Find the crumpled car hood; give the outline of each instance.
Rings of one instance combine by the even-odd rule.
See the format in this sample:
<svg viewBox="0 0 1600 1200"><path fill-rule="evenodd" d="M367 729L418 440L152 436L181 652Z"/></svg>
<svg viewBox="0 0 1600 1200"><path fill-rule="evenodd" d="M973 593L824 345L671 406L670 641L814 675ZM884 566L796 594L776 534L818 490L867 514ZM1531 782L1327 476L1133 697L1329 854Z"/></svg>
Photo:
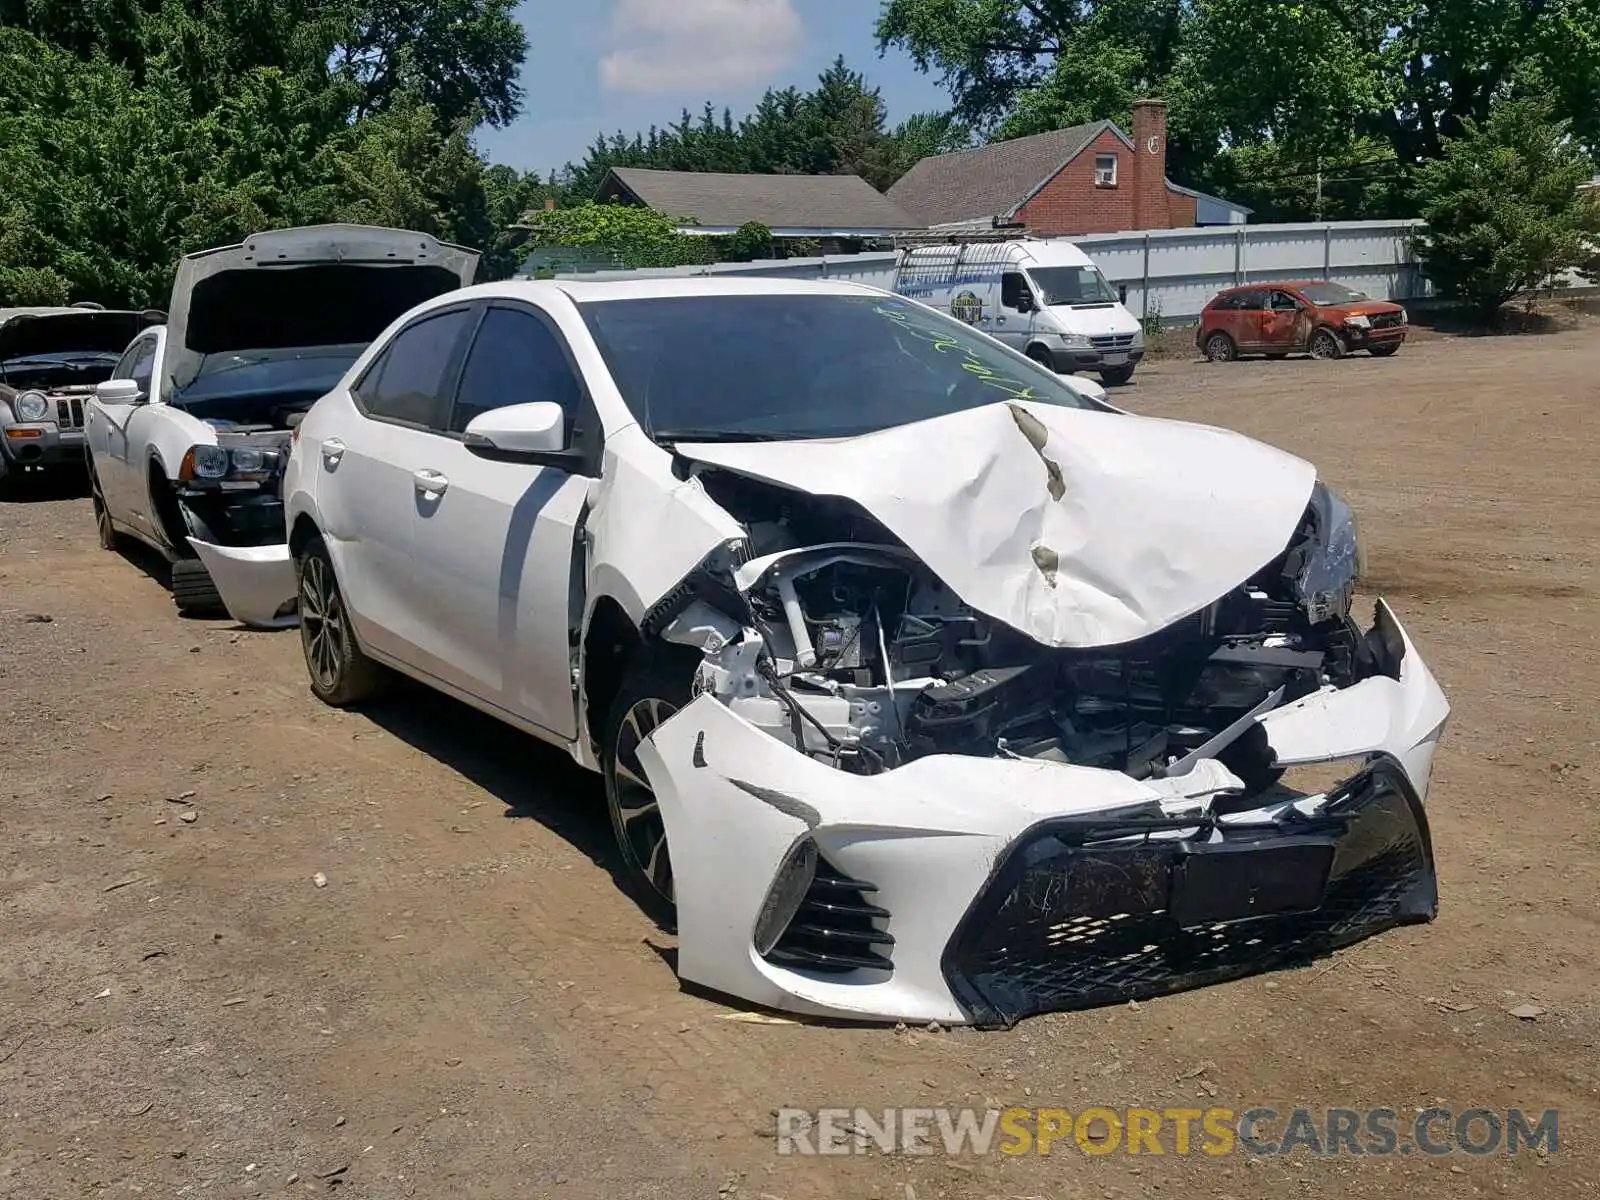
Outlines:
<svg viewBox="0 0 1600 1200"><path fill-rule="evenodd" d="M849 439L753 443L679 444L677 452L690 459L800 491L853 500L895 535L969 605L1051 647L1087 648L1117 645L1148 636L1203 608L1243 582L1285 549L1305 513L1317 473L1303 460L1235 433L1189 423L1009 401Z"/></svg>

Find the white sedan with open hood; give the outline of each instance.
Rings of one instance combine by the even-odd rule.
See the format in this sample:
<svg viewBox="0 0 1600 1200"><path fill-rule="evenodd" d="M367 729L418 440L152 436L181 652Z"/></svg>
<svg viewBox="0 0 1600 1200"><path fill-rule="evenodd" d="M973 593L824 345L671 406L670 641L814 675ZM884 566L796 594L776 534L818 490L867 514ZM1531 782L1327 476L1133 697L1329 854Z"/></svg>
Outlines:
<svg viewBox="0 0 1600 1200"><path fill-rule="evenodd" d="M170 560L173 595L179 609L199 614L218 607L220 599L188 540L192 537L242 548L282 544L286 535L279 489L292 424L343 375L374 337L414 304L471 283L478 254L407 230L328 224L258 233L241 244L192 254L179 261L167 325L147 329L131 342L85 406L85 431L94 509L102 545L109 549L125 534L147 543Z"/></svg>
<svg viewBox="0 0 1600 1200"><path fill-rule="evenodd" d="M797 1013L996 1025L1046 1011L1149 996L1303 958L1436 913L1436 881L1423 800L1449 705L1415 647L1382 602L1364 628L1350 613L1359 560L1353 515L1303 461L1228 431L1124 414L978 331L907 299L851 284L662 280L611 284L515 282L468 289L418 307L394 324L299 424L285 482L289 545L248 551L198 544L234 616L267 621L296 595L313 691L335 705L368 696L387 665L552 742L601 774L621 853L642 897L675 914L680 975L698 984Z"/></svg>

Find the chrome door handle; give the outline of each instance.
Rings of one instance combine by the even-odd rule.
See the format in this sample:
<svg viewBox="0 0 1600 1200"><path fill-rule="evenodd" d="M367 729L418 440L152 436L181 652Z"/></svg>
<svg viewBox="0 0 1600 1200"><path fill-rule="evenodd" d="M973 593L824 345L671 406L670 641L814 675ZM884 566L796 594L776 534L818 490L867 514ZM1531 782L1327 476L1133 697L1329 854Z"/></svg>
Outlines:
<svg viewBox="0 0 1600 1200"><path fill-rule="evenodd" d="M423 469L413 472L413 480L417 491L430 494L442 494L447 490L449 483L448 478L436 471L429 469Z"/></svg>
<svg viewBox="0 0 1600 1200"><path fill-rule="evenodd" d="M347 448L341 439L331 438L323 442L321 448L321 454L325 467L331 469L337 466Z"/></svg>

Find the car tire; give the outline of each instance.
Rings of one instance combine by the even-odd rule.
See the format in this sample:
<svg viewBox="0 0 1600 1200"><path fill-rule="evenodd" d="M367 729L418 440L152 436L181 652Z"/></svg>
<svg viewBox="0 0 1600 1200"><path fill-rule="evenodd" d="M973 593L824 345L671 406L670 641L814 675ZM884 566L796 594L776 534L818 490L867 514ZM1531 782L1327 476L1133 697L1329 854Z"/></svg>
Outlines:
<svg viewBox="0 0 1600 1200"><path fill-rule="evenodd" d="M1238 356L1237 347L1230 336L1219 331L1213 333L1206 338L1203 345L1203 352L1208 360L1214 362L1227 362L1236 360Z"/></svg>
<svg viewBox="0 0 1600 1200"><path fill-rule="evenodd" d="M170 585L173 598L180 613L190 617L214 617L227 615L220 595L203 563L199 559L181 558L171 564Z"/></svg>
<svg viewBox="0 0 1600 1200"><path fill-rule="evenodd" d="M607 808L623 867L623 884L652 918L669 925L674 911L672 868L665 830L655 798L637 755L637 747L654 729L692 699L692 680L699 653L679 648L644 650L629 666L601 731L600 756Z"/></svg>
<svg viewBox="0 0 1600 1200"><path fill-rule="evenodd" d="M1400 343L1392 343L1386 345L1376 346L1369 348L1369 352L1372 357L1390 357L1397 353L1400 348Z"/></svg>
<svg viewBox="0 0 1600 1200"><path fill-rule="evenodd" d="M1052 372L1056 372L1056 367L1053 358L1047 350L1037 345L1027 348L1026 355L1029 359Z"/></svg>
<svg viewBox="0 0 1600 1200"><path fill-rule="evenodd" d="M117 532L112 522L105 501L97 470L91 461L89 471L92 507L96 523L98 540L101 548L110 551L119 551L122 545L122 535Z"/></svg>
<svg viewBox="0 0 1600 1200"><path fill-rule="evenodd" d="M1312 335L1309 344L1309 352L1314 359L1332 360L1342 358L1346 352L1343 340L1334 330L1325 327L1316 330Z"/></svg>
<svg viewBox="0 0 1600 1200"><path fill-rule="evenodd" d="M1115 387L1127 385L1133 376L1136 367L1131 364L1123 367L1101 370L1099 374L1102 381L1106 386Z"/></svg>
<svg viewBox="0 0 1600 1200"><path fill-rule="evenodd" d="M301 646L305 657L311 691L320 700L333 707L349 707L370 699L380 689L382 668L364 653L357 641L327 547L320 536L312 536L295 560Z"/></svg>

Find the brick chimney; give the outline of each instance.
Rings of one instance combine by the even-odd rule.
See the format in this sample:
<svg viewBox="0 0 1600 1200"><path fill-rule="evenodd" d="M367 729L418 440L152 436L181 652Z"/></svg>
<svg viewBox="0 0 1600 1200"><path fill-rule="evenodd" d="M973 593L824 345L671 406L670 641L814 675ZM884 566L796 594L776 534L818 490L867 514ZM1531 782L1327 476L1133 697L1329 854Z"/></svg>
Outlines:
<svg viewBox="0 0 1600 1200"><path fill-rule="evenodd" d="M554 198L546 198L543 207L545 212L553 212L556 208L556 202Z"/></svg>
<svg viewBox="0 0 1600 1200"><path fill-rule="evenodd" d="M1143 98L1132 104L1132 139L1134 143L1133 182L1133 228L1139 230L1167 228L1171 226L1170 208L1166 188L1166 147L1167 105L1165 101Z"/></svg>

